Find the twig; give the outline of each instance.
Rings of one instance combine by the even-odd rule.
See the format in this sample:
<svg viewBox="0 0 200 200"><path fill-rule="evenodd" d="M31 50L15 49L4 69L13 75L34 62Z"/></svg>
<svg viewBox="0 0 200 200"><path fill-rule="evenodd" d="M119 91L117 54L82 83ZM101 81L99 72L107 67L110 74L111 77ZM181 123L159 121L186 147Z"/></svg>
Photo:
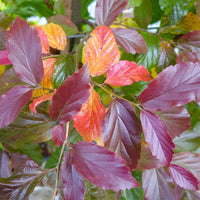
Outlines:
<svg viewBox="0 0 200 200"><path fill-rule="evenodd" d="M60 56L60 54L56 55L52 55L44 57L42 57L42 61L43 60L50 58L56 58Z"/></svg>
<svg viewBox="0 0 200 200"><path fill-rule="evenodd" d="M57 167L56 178L55 186L54 191L52 198L52 200L55 200L55 198L57 191L59 179L60 174L60 170L62 162L63 155L64 153L65 147L68 141L67 142L69 131L69 121L66 125L66 137L64 143L63 143L59 159Z"/></svg>

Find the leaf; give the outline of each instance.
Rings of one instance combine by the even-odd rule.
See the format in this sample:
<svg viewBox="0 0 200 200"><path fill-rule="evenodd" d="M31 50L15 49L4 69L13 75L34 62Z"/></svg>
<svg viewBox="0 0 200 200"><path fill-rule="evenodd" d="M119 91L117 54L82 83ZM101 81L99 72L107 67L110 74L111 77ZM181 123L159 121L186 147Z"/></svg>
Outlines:
<svg viewBox="0 0 200 200"><path fill-rule="evenodd" d="M198 190L198 182L197 180L192 174L182 167L178 165L173 164L172 163L169 167L170 172L173 178L176 183L177 184L181 187L185 188L183 189L194 190Z"/></svg>
<svg viewBox="0 0 200 200"><path fill-rule="evenodd" d="M124 100L118 99L114 99L110 104L103 121L102 124L102 130L101 128L102 136L105 147L107 147L112 151L116 152L118 155L122 156L125 160L127 165L131 169L135 168L137 165L138 160L140 159L141 143L141 127L135 113L134 109L130 103Z"/></svg>
<svg viewBox="0 0 200 200"><path fill-rule="evenodd" d="M52 131L52 139L55 145L57 146L62 145L66 137L66 134L64 126L61 124L59 124L55 126Z"/></svg>
<svg viewBox="0 0 200 200"><path fill-rule="evenodd" d="M142 36L136 31L131 29L119 28L112 28L112 30L116 39L116 42L128 53L133 53L131 54L140 53L147 53L147 49L146 44Z"/></svg>
<svg viewBox="0 0 200 200"><path fill-rule="evenodd" d="M185 108L181 107L174 107L165 111L158 112L156 113L162 121L167 129L172 139L176 138L174 137L179 137L182 133L191 127L190 124L190 116L188 112Z"/></svg>
<svg viewBox="0 0 200 200"><path fill-rule="evenodd" d="M171 200L177 200L176 194L175 191L175 186L173 180L170 175L167 169L165 168L159 168L161 169L156 169L146 170L143 172L142 183L143 183L144 197L145 200L157 200L166 199L166 197Z"/></svg>
<svg viewBox="0 0 200 200"><path fill-rule="evenodd" d="M81 109L73 118L74 122L74 126L79 133L83 138L85 141L90 142L94 141L97 139L101 138L101 123L104 117L105 113L105 109L101 102L99 95L94 89L91 85L90 90L90 95L86 103L83 104Z"/></svg>
<svg viewBox="0 0 200 200"><path fill-rule="evenodd" d="M187 190L186 192L188 200L195 200L200 199L200 192L198 191Z"/></svg>
<svg viewBox="0 0 200 200"><path fill-rule="evenodd" d="M84 200L85 190L84 182L84 178L78 173L72 164L72 156L70 151L67 151L64 156L61 169L61 178L63 183L63 187L64 197L66 199L74 200L81 199L79 200Z"/></svg>
<svg viewBox="0 0 200 200"><path fill-rule="evenodd" d="M152 79L150 74L147 69L143 66L138 66L135 62L131 62L126 60L122 61L120 61L114 65L108 70L106 75L106 79L104 83L112 85L116 85L121 86L130 85L134 82L143 81L151 81Z"/></svg>
<svg viewBox="0 0 200 200"><path fill-rule="evenodd" d="M9 162L9 158L6 152L7 151L1 151L0 154L0 177L5 178L9 177L11 175L11 171Z"/></svg>
<svg viewBox="0 0 200 200"><path fill-rule="evenodd" d="M90 79L87 65L80 69L78 73L74 73L73 75L68 77L64 82L57 90L52 99L49 109L49 113L52 119L59 121L61 123L65 123L71 120L74 115L78 113L82 106L82 104L86 102L89 96L89 90L90 86L89 85Z"/></svg>
<svg viewBox="0 0 200 200"><path fill-rule="evenodd" d="M0 27L0 51L7 49L6 48L6 30L5 30Z"/></svg>
<svg viewBox="0 0 200 200"><path fill-rule="evenodd" d="M9 59L12 63L15 70L20 79L29 84L33 86L34 86L40 83L43 76L42 52L42 48L41 44L40 39L36 30L30 27L30 26L27 22L22 20L18 17L17 17L13 25L7 33L7 47Z"/></svg>
<svg viewBox="0 0 200 200"><path fill-rule="evenodd" d="M96 28L95 29L91 34L91 36L88 40L83 49L83 53L82 61L85 65L88 61L90 75L93 76L98 76L104 74L110 67L118 62L120 57L120 52L116 43L115 38L112 31L109 27L105 26L101 26Z"/></svg>
<svg viewBox="0 0 200 200"><path fill-rule="evenodd" d="M125 7L128 3L128 0L122 0L114 1L116 0L111 0L105 3L105 1L103 0L97 0L96 2L95 15L95 19L98 26L103 25L110 26L120 14Z"/></svg>
<svg viewBox="0 0 200 200"><path fill-rule="evenodd" d="M62 28L58 25L53 23L50 23L46 25L42 25L41 27L46 35L47 35L48 40L49 44L49 46L50 46L56 49L61 50L65 50L65 49L67 42L65 33Z"/></svg>
<svg viewBox="0 0 200 200"><path fill-rule="evenodd" d="M3 74L6 68L6 66L4 65L0 65L0 76Z"/></svg>
<svg viewBox="0 0 200 200"><path fill-rule="evenodd" d="M31 88L29 86L25 85L21 85L14 87L4 94L0 96L0 106L1 104L0 111L0 117L1 115L0 122L0 128L2 128L4 126L6 126L13 122L24 105L26 105L31 98L32 94Z"/></svg>
<svg viewBox="0 0 200 200"><path fill-rule="evenodd" d="M168 131L161 120L153 113L149 111L145 110L143 110L140 115L142 126L145 138L151 150L153 156L156 156L161 162L162 163L168 166L170 163L172 159L173 152L173 148L175 147L169 134Z"/></svg>
<svg viewBox="0 0 200 200"><path fill-rule="evenodd" d="M131 188L138 187L139 183L131 176L129 169L125 166L125 162L122 158L118 157L115 153L108 150L103 147L90 143L83 142L79 142L73 145L73 150L70 151L72 158L72 164L75 169L83 176L88 180L94 184L106 190L111 189L115 191L118 191Z"/></svg>
<svg viewBox="0 0 200 200"><path fill-rule="evenodd" d="M158 74L157 78L153 80L141 94L139 100L142 104L144 108L154 111L163 111L176 106L181 106L188 103L193 100L195 100L196 95L200 92L200 68L199 63L181 63L183 64L178 64L174 66L170 66Z"/></svg>
<svg viewBox="0 0 200 200"><path fill-rule="evenodd" d="M0 51L0 65L9 65L13 63L9 60L8 55L8 51L6 50L2 51Z"/></svg>
<svg viewBox="0 0 200 200"><path fill-rule="evenodd" d="M185 63L194 62L192 63L199 62L200 62L199 57L200 54L198 53L193 53L189 51L179 50L178 54L176 58L176 63L178 64Z"/></svg>

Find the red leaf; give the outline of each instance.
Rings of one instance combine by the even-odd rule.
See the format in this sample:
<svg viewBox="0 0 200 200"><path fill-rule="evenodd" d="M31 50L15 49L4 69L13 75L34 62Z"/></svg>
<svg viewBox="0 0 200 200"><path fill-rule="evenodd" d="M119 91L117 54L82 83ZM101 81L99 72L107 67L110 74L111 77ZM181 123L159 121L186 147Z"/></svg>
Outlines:
<svg viewBox="0 0 200 200"><path fill-rule="evenodd" d="M158 74L157 78L152 81L142 93L139 99L145 109L148 109L152 111L161 111L166 110L172 107L179 106L186 104L195 99L196 95L200 93L200 63L181 63L183 64L178 64L174 66L170 66Z"/></svg>
<svg viewBox="0 0 200 200"><path fill-rule="evenodd" d="M52 140L53 140L55 145L57 146L62 145L65 139L66 135L65 129L63 125L61 124L59 124L55 126L52 131Z"/></svg>
<svg viewBox="0 0 200 200"><path fill-rule="evenodd" d="M133 106L128 102L124 100L119 99L115 99L117 100L114 100L110 103L109 108L104 119L102 123L102 129L101 129L103 141L105 146L109 148L110 150L115 152L126 160L126 162L130 169L136 168L137 164L137 163L140 158L141 144L141 127L139 121L136 116L134 110Z"/></svg>
<svg viewBox="0 0 200 200"><path fill-rule="evenodd" d="M101 138L101 134L100 130L101 126L101 123L104 117L105 113L105 109L101 102L98 92L97 94L93 88L94 87L90 87L90 95L86 103L83 104L81 110L73 117L74 121L74 126L83 138L86 141L90 142L99 138Z"/></svg>
<svg viewBox="0 0 200 200"><path fill-rule="evenodd" d="M57 90L52 99L52 101L49 108L49 113L52 119L56 120L62 123L63 123L67 122L71 120L73 116L79 112L82 106L82 104L86 102L89 96L89 90L90 86L89 85L90 79L87 65L80 69L78 73L74 73L73 75L68 77L64 82Z"/></svg>
<svg viewBox="0 0 200 200"><path fill-rule="evenodd" d="M122 61L120 61L116 64L111 67L108 71L106 75L106 78L105 82L106 84L115 85L121 86L130 85L134 82L138 82L139 80L146 81L151 81L152 79L150 74L147 69L143 66L138 66L135 62L131 62L126 60Z"/></svg>
<svg viewBox="0 0 200 200"><path fill-rule="evenodd" d="M147 49L146 44L143 38L137 31L129 29L121 28L112 28L112 30L116 39L117 43L128 53L134 54L139 53L137 54L143 53L147 53Z"/></svg>
<svg viewBox="0 0 200 200"><path fill-rule="evenodd" d="M75 169L83 176L91 182L96 185L106 190L111 189L115 191L118 191L131 188L138 187L139 183L132 177L128 167L125 166L125 162L122 158L118 157L115 153L110 151L105 148L92 143L79 142L73 145L73 150L71 150L72 162Z"/></svg>
<svg viewBox="0 0 200 200"><path fill-rule="evenodd" d="M168 166L170 163L172 159L173 151L173 149L175 146L166 128L161 120L153 113L152 112L143 110L140 115L141 119L142 126L145 138L153 155L157 157L162 163Z"/></svg>
<svg viewBox="0 0 200 200"><path fill-rule="evenodd" d="M7 50L3 50L5 51L0 51L0 65L9 65L13 63L9 60L8 55L8 54Z"/></svg>
<svg viewBox="0 0 200 200"><path fill-rule="evenodd" d="M10 163L9 163L10 161L8 156L5 151L1 151L0 154L0 177L5 178L9 177L11 174Z"/></svg>
<svg viewBox="0 0 200 200"><path fill-rule="evenodd" d="M64 197L66 200L84 200L84 191L85 193L84 179L75 169L72 165L71 160L72 160L71 157L70 151L67 151L64 156L63 159L61 170L61 178L63 183L63 187Z"/></svg>
<svg viewBox="0 0 200 200"><path fill-rule="evenodd" d="M157 114L160 118L164 124L168 131L172 139L173 139L176 137L180 136L180 134L184 132L186 130L190 128L190 124L191 118L190 120L190 115L186 109L182 107L175 107L170 109L169 109L165 111L159 112L157 112Z"/></svg>
<svg viewBox="0 0 200 200"><path fill-rule="evenodd" d="M43 76L42 52L42 48L41 44L40 39L36 30L30 27L30 25L25 21L24 21L18 17L17 17L13 25L7 33L7 46L9 58L12 63L15 70L20 79L27 83L31 85L36 85L40 83Z"/></svg>
<svg viewBox="0 0 200 200"><path fill-rule="evenodd" d="M110 0L105 2L104 0L98 0L96 1L95 18L96 22L98 26L103 25L110 26L114 21L117 18L128 3L128 0Z"/></svg>
<svg viewBox="0 0 200 200"><path fill-rule="evenodd" d="M2 126L6 126L9 124L14 121L14 120L17 116L19 112L22 108L25 104L26 105L31 98L32 94L31 88L29 86L25 85L20 85L11 89L7 92L4 94L0 96L0 119L0 128L4 127Z"/></svg>
<svg viewBox="0 0 200 200"><path fill-rule="evenodd" d="M185 188L183 189L194 190L198 190L198 182L196 178L188 171L182 167L178 165L173 164L172 163L169 167L170 172L174 180L179 186Z"/></svg>

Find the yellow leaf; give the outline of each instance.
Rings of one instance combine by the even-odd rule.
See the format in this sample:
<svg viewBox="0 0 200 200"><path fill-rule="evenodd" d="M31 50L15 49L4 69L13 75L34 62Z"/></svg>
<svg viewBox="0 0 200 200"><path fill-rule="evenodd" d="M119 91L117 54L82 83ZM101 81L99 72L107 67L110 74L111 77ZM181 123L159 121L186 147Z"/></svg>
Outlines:
<svg viewBox="0 0 200 200"><path fill-rule="evenodd" d="M155 68L154 66L151 70L151 76L155 79L157 76L156 66Z"/></svg>
<svg viewBox="0 0 200 200"><path fill-rule="evenodd" d="M5 68L5 65L0 65L0 77L2 75L5 70L6 66Z"/></svg>
<svg viewBox="0 0 200 200"><path fill-rule="evenodd" d="M114 21L112 25L111 24L110 28L126 28L127 25L127 28L130 27L138 27L137 23L131 18L121 18L121 19ZM126 26L123 26L124 25Z"/></svg>

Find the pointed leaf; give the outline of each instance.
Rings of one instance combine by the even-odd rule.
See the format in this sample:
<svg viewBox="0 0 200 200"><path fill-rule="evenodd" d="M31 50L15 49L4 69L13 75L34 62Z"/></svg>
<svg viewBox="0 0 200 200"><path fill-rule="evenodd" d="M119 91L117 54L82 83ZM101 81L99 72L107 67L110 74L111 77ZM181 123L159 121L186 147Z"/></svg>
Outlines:
<svg viewBox="0 0 200 200"><path fill-rule="evenodd" d="M76 170L72 164L72 160L71 155L69 151L67 151L64 156L63 159L61 170L61 177L63 184L63 188L64 196L66 200L75 200L79 199L80 200L84 200L84 191L85 193L84 179Z"/></svg>
<svg viewBox="0 0 200 200"><path fill-rule="evenodd" d="M124 100L116 99L111 102L108 110L102 123L102 129L101 129L103 141L105 146L109 148L110 150L115 152L126 160L126 162L130 169L136 168L137 164L137 163L140 158L141 144L141 128L138 120L135 114L134 109L130 103Z"/></svg>
<svg viewBox="0 0 200 200"><path fill-rule="evenodd" d="M53 140L55 145L57 146L62 145L65 139L66 135L65 129L63 125L61 124L59 124L55 126L52 131L52 140Z"/></svg>
<svg viewBox="0 0 200 200"><path fill-rule="evenodd" d="M158 112L156 113L162 121L167 129L172 139L173 139L176 137L180 136L180 134L184 132L186 130L190 128L190 124L191 118L190 120L190 115L186 109L182 107L175 107L170 109L169 109L165 111Z"/></svg>
<svg viewBox="0 0 200 200"><path fill-rule="evenodd" d="M95 18L96 22L98 26L103 25L110 26L120 14L125 7L128 3L128 0L117 0L119 1L114 0L110 0L105 3L105 1L103 0L98 0L96 1Z"/></svg>
<svg viewBox="0 0 200 200"><path fill-rule="evenodd" d="M90 75L95 76L101 75L105 73L110 67L118 62L120 57L120 52L116 43L115 38L112 31L109 27L105 26L101 26L96 28L95 29L91 34L91 36L88 40L83 49L83 53L82 61L85 65L88 61Z"/></svg>
<svg viewBox="0 0 200 200"><path fill-rule="evenodd" d="M13 25L7 33L7 46L9 58L12 63L15 70L20 79L29 84L34 86L35 85L39 84L43 76L42 54L42 48L41 44L40 39L36 30L30 27L30 26L27 22L22 20L18 17L17 17Z"/></svg>
<svg viewBox="0 0 200 200"><path fill-rule="evenodd" d="M6 50L2 51L0 51L0 65L9 65L13 63L9 60L8 55L8 51Z"/></svg>
<svg viewBox="0 0 200 200"><path fill-rule="evenodd" d="M74 121L74 126L76 129L78 131L85 141L90 142L99 138L101 138L101 132L100 127L101 129L101 123L104 117L105 113L105 109L101 102L99 95L94 89L91 85L90 90L90 95L86 103L83 104L81 110L73 117Z"/></svg>
<svg viewBox="0 0 200 200"><path fill-rule="evenodd" d="M6 152L5 151L1 151L0 154L0 177L5 178L9 177L11 175L11 171L10 167L9 158Z"/></svg>
<svg viewBox="0 0 200 200"><path fill-rule="evenodd" d="M198 188L198 182L196 178L188 171L182 167L178 165L173 164L172 163L169 167L170 172L173 178L176 183L177 184L181 187L185 188L183 189L193 190L197 190Z"/></svg>
<svg viewBox="0 0 200 200"><path fill-rule="evenodd" d="M174 66L171 66L167 68L160 73L158 75L147 87L141 94L139 99L142 104L145 108L153 111L166 110L172 107L177 106L181 106L188 103L193 100L195 100L196 95L200 92L200 63L181 63L183 64L178 64Z"/></svg>
<svg viewBox="0 0 200 200"><path fill-rule="evenodd" d="M145 141L146 140L153 155L157 157L161 162L162 163L168 166L170 163L172 159L174 145L170 136L166 128L161 120L153 113L152 112L143 110L140 115L141 119L142 126L145 137Z"/></svg>
<svg viewBox="0 0 200 200"><path fill-rule="evenodd" d="M147 49L146 44L142 36L136 31L131 29L119 28L112 28L112 30L116 39L116 42L128 53L136 54L137 53L147 53Z"/></svg>
<svg viewBox="0 0 200 200"><path fill-rule="evenodd" d="M52 101L49 108L49 113L52 119L56 120L63 123L71 120L74 115L78 113L82 106L82 104L86 102L89 96L89 90L90 86L89 85L90 79L87 65L80 69L78 73L74 73L73 75L68 77L64 82L57 90L52 99Z"/></svg>
<svg viewBox="0 0 200 200"><path fill-rule="evenodd" d="M134 82L143 81L151 81L152 79L150 74L147 69L143 66L138 66L135 62L131 62L126 60L122 61L120 61L116 64L111 67L108 71L106 75L106 79L104 83L112 85L117 85L121 86L130 85Z"/></svg>
<svg viewBox="0 0 200 200"><path fill-rule="evenodd" d="M49 46L50 46L56 49L61 50L65 50L65 49L67 42L65 33L62 28L58 25L53 23L49 23L49 24L41 26L41 27L46 35L47 35L48 40L49 44Z"/></svg>
<svg viewBox="0 0 200 200"><path fill-rule="evenodd" d="M26 105L31 98L32 94L31 88L29 86L25 85L21 85L14 87L4 94L0 96L0 117L1 115L0 122L0 128L3 128L1 127L6 126L14 121L20 111L24 105Z"/></svg>
<svg viewBox="0 0 200 200"><path fill-rule="evenodd" d="M128 167L125 166L125 162L122 158L118 157L115 153L110 151L103 147L95 145L96 144L83 142L79 142L73 145L73 150L70 151L72 158L72 164L77 171L83 176L91 182L96 185L106 190L111 189L115 191L118 191L131 188L138 187L139 183L132 177Z"/></svg>

